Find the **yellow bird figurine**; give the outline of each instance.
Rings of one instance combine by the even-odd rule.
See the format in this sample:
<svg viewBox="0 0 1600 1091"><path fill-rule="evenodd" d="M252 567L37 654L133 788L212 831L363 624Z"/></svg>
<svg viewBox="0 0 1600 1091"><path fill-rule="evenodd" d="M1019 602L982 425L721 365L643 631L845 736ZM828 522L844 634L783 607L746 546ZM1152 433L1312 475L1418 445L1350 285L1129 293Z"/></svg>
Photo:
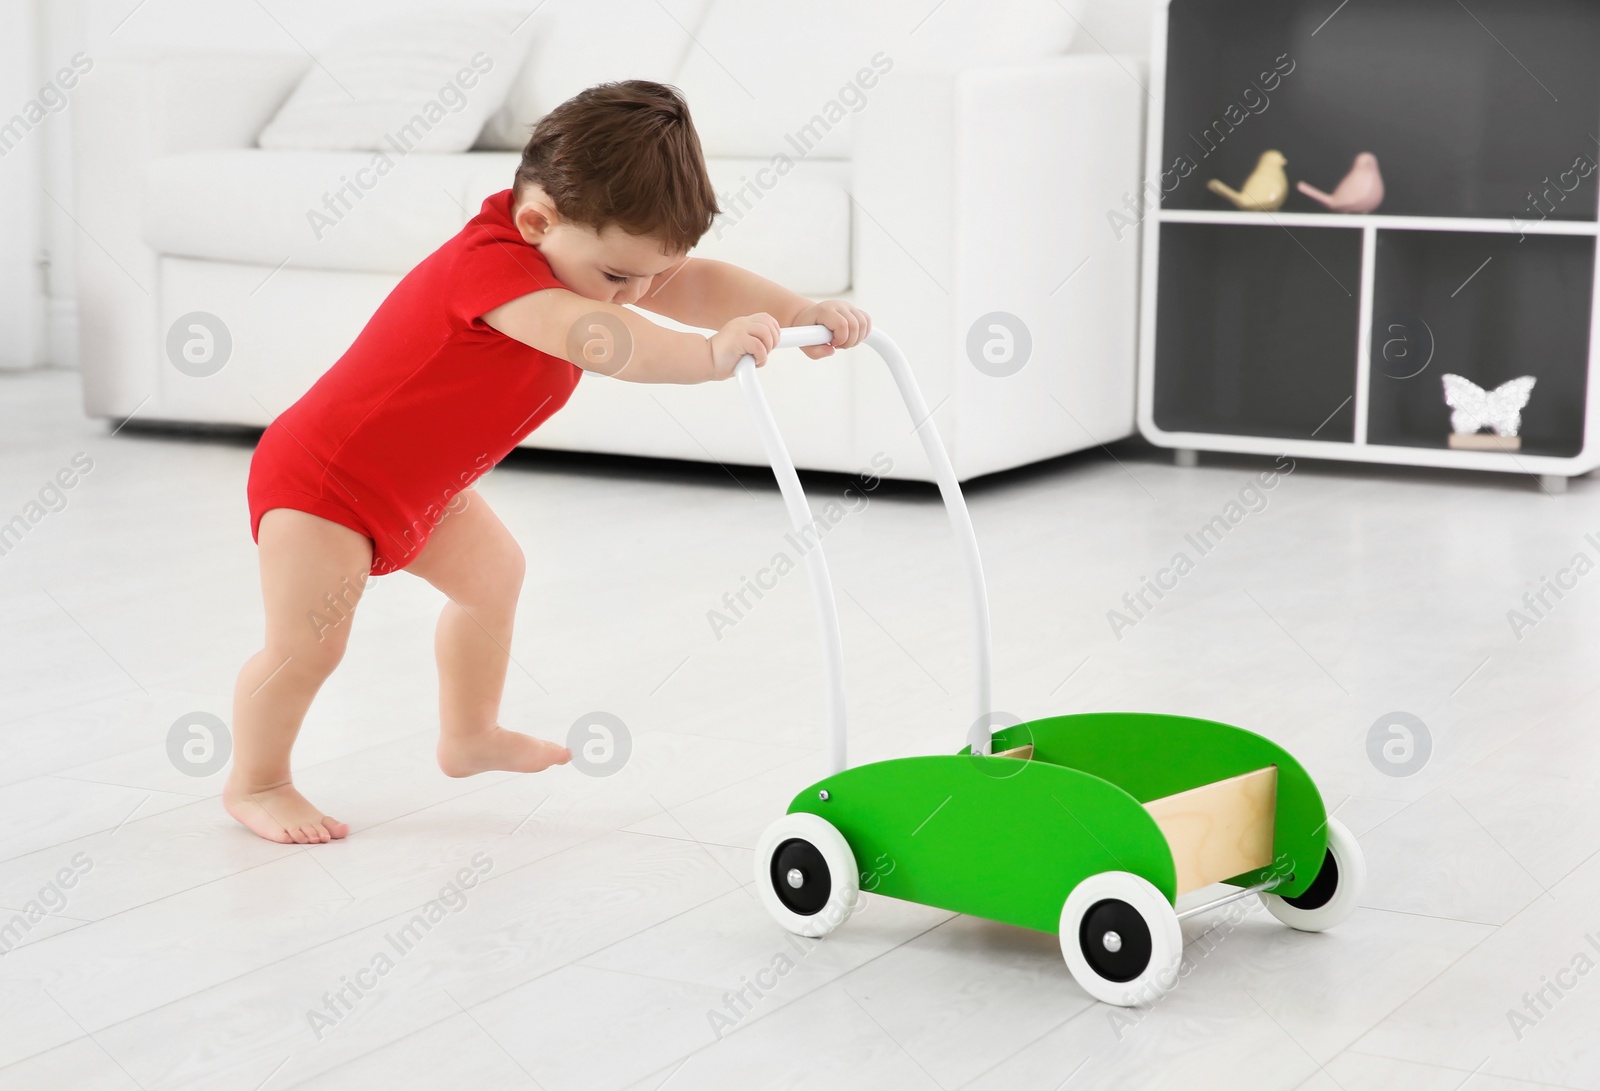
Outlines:
<svg viewBox="0 0 1600 1091"><path fill-rule="evenodd" d="M1239 208L1248 211L1273 211L1282 207L1288 195L1289 185L1285 170L1286 158L1278 150L1268 150L1261 155L1255 168L1238 192L1214 178L1208 182L1208 189L1226 198Z"/></svg>

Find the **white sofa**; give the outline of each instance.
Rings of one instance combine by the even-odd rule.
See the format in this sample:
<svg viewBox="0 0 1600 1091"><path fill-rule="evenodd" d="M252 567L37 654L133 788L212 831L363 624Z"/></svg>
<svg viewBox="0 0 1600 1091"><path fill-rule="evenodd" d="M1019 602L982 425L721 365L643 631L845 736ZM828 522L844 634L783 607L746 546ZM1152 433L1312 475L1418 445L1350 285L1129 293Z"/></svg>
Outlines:
<svg viewBox="0 0 1600 1091"><path fill-rule="evenodd" d="M908 350L962 478L998 471L1126 436L1134 430L1137 239L1116 237L1107 214L1139 189L1143 102L1135 61L1066 53L1075 23L1055 4L1023 2L981 30L938 26L939 8L918 27L863 26L847 14L820 38L796 33L794 3L680 0L671 12L650 0L546 0L525 30L533 44L506 108L469 153L408 155L332 225L314 234L307 213L373 161L371 152L284 151L256 148L255 139L311 62L302 53L103 57L74 106L82 376L85 412L98 418L266 425L336 360L398 278L475 214L484 197L511 184L520 138L488 135L511 111L524 126L566 95L601 79L641 75L681 86L694 111L725 215L695 253L740 263L812 297L852 297ZM750 464L764 461L734 386L645 387L587 375L568 406L527 440L532 447ZM856 473L886 451L895 477L928 479L928 470L891 385L869 349L814 363L789 350L762 374L800 467ZM1031 334L1032 356L1018 373L987 375L968 359L968 331L978 317L998 310L1021 317ZM229 362L206 378L184 373L167 359L168 330L192 311L218 316L232 338ZM839 92L878 54L892 67L839 106ZM624 23L632 34L622 48L605 36Z"/></svg>

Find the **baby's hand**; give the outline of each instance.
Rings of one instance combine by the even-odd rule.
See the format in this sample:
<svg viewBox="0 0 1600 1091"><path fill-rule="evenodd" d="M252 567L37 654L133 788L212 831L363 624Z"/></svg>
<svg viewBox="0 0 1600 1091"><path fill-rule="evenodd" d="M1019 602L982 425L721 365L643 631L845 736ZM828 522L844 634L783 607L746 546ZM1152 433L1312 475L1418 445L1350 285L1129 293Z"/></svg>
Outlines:
<svg viewBox="0 0 1600 1091"><path fill-rule="evenodd" d="M728 378L743 355L753 355L757 367L765 365L768 352L776 347L780 328L778 321L769 314L763 312L733 319L710 338L713 361L713 378L719 380Z"/></svg>
<svg viewBox="0 0 1600 1091"><path fill-rule="evenodd" d="M836 348L849 348L858 345L871 330L871 319L866 312L845 301L829 300L811 304L794 317L795 326L825 325L833 335L831 344L802 348L803 353L816 360L832 355Z"/></svg>

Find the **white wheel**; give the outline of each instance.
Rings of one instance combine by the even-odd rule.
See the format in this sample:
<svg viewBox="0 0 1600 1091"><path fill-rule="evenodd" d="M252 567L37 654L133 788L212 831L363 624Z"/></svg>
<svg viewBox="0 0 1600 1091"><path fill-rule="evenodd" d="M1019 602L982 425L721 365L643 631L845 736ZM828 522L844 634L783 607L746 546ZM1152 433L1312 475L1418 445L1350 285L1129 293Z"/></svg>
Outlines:
<svg viewBox="0 0 1600 1091"><path fill-rule="evenodd" d="M1070 893L1061 911L1059 939L1066 964L1078 984L1096 1000L1120 1006L1132 1006L1155 999L1175 986L1183 949L1182 933L1174 908L1157 888L1139 875L1112 870L1083 879Z"/></svg>
<svg viewBox="0 0 1600 1091"><path fill-rule="evenodd" d="M859 878L852 850L838 830L823 818L808 813L787 814L766 828L756 846L754 866L756 888L763 905L780 925L794 934L817 938L828 934L850 915L858 900Z"/></svg>
<svg viewBox="0 0 1600 1091"><path fill-rule="evenodd" d="M1286 898L1270 893L1262 893L1259 898L1269 911L1284 924L1302 931L1321 931L1345 921L1355 910L1365 884L1366 868L1363 853L1353 834L1338 820L1330 818L1328 822L1328 848L1320 871L1310 887L1302 894L1293 898Z"/></svg>

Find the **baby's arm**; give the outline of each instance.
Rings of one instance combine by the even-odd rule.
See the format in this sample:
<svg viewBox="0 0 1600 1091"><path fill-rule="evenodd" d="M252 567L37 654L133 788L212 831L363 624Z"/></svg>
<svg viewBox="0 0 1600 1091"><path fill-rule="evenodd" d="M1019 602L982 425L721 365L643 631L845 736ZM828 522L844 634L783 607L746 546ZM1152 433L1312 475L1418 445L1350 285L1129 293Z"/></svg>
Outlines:
<svg viewBox="0 0 1600 1091"><path fill-rule="evenodd" d="M770 314L751 314L719 322L718 332L708 339L699 333L670 330L626 308L590 299L565 289L550 288L524 295L482 315L483 322L501 333L588 370L633 382L690 384L727 378L743 355L754 355L758 366L765 364L767 352L776 346L779 324Z"/></svg>
<svg viewBox="0 0 1600 1091"><path fill-rule="evenodd" d="M813 359L831 355L835 348L849 348L861 342L872 328L869 315L845 301L834 300L815 302L738 266L714 260L690 257L657 276L636 305L691 325L717 329L734 316L761 313L771 314L783 326L826 325L834 335L832 344L803 349Z"/></svg>

